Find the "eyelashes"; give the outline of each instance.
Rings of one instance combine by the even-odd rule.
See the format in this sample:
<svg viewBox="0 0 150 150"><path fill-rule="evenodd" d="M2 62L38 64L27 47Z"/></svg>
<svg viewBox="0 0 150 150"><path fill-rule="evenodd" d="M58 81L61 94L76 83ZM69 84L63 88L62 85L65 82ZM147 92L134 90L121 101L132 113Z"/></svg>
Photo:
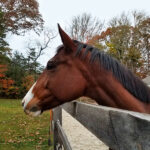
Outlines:
<svg viewBox="0 0 150 150"><path fill-rule="evenodd" d="M56 68L57 67L57 63L53 61L49 61L46 68L48 70L52 70Z"/></svg>
<svg viewBox="0 0 150 150"><path fill-rule="evenodd" d="M59 65L64 64L68 64L66 62L68 61L48 61L46 68L48 70L52 70L56 69Z"/></svg>

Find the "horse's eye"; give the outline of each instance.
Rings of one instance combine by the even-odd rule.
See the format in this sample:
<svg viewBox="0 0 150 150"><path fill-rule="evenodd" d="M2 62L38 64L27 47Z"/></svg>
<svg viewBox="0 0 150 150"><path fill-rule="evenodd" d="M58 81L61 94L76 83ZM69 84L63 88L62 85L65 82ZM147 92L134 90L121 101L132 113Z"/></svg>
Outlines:
<svg viewBox="0 0 150 150"><path fill-rule="evenodd" d="M51 70L56 68L56 63L52 62L48 62L47 66L47 70Z"/></svg>

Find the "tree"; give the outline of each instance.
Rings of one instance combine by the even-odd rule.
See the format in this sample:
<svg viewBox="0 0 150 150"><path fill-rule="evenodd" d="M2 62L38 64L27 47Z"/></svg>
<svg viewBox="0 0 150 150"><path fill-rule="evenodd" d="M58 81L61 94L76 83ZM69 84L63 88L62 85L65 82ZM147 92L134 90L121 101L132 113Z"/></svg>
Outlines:
<svg viewBox="0 0 150 150"><path fill-rule="evenodd" d="M19 51L15 51L11 57L10 60L11 61L9 65L7 67L7 71L5 73L5 78L10 78L14 81L13 88L13 90L11 87L12 92L15 91L16 87L18 89L16 94L13 96L11 97L16 97L20 98L23 97L28 90L31 85L35 81L33 77L41 72L37 69L35 73L35 71L33 65L36 65L31 63L33 63L32 61L28 61L28 58L24 56L22 55L24 54L17 52ZM42 67L40 66L42 65L38 63L38 68ZM33 54L32 54L33 56L35 55Z"/></svg>
<svg viewBox="0 0 150 150"><path fill-rule="evenodd" d="M41 37L39 37L39 40L30 40L30 42L28 44L28 50L26 58L22 53L20 53L17 51L16 50L10 58L10 64L8 65L8 69L5 73L5 77L10 78L14 81L13 87L19 88L18 89L17 97L23 97L33 83L37 78L42 71L43 70L43 66L38 62L38 58L43 54L45 49L49 46L49 44L54 37L55 37L52 32L51 30L45 29L44 29L41 35ZM43 41L42 39L43 37Z"/></svg>
<svg viewBox="0 0 150 150"><path fill-rule="evenodd" d="M10 58L11 50L8 44L5 39L8 32L11 33L19 35L24 33L28 30L32 30L36 31L37 34L42 28L43 30L43 22L44 22L41 15L40 14L38 9L39 7L38 2L35 0L0 0L0 64L8 64L10 61L9 56Z"/></svg>
<svg viewBox="0 0 150 150"><path fill-rule="evenodd" d="M15 86L19 87L20 86L22 82L22 78L24 78L25 77L27 73L25 72L28 70L27 65L27 59L22 55L24 54L17 52L19 51L15 51L11 57L10 60L10 64L9 62L7 73L6 71L6 76L13 79L15 82Z"/></svg>
<svg viewBox="0 0 150 150"><path fill-rule="evenodd" d="M10 32L14 34L22 34L27 30L33 30L37 32L43 27L43 22L44 22L41 15L38 10L39 6L38 2L35 0L0 0L0 7L3 13L4 13L5 27L7 30L7 32Z"/></svg>
<svg viewBox="0 0 150 150"><path fill-rule="evenodd" d="M17 94L18 89L12 85L14 85L14 80L12 80L12 79L7 77L5 73L6 73L7 69L8 71L7 65L0 65L0 97L9 97L13 95L14 98L16 94L17 96Z"/></svg>
<svg viewBox="0 0 150 150"><path fill-rule="evenodd" d="M92 15L86 13L82 13L84 14L73 17L70 25L68 29L69 32L71 37L76 40L78 40L84 42L88 41L90 39L95 35L100 34L101 31L103 27L103 23L95 17L92 17Z"/></svg>
<svg viewBox="0 0 150 150"><path fill-rule="evenodd" d="M146 49L146 45L148 46L148 39L143 39L144 35L148 38L149 32L149 27L148 22L143 25L143 24L147 19L146 15L143 14L145 13L139 12L135 12L135 11L131 13L132 19L126 14L124 12L120 17L116 17L110 20L108 28L99 35L94 36L91 40L87 42L90 43L94 44L94 46L98 47L102 47L102 49L114 57L116 57L120 62L124 64L133 71L133 72L138 73L142 70L143 70L144 63L143 50L149 50L148 49L148 47ZM130 21L134 19L134 22ZM145 52L148 53L147 51Z"/></svg>
<svg viewBox="0 0 150 150"><path fill-rule="evenodd" d="M32 75L28 75L24 77L22 81L22 85L21 86L26 90L24 91L28 91L31 87L35 81L34 78L34 76Z"/></svg>
<svg viewBox="0 0 150 150"><path fill-rule="evenodd" d="M150 71L150 18L148 18L146 19L141 22L140 23L137 28L138 28L139 33L140 37L141 52L142 52L144 60L145 60L145 69L148 74Z"/></svg>
<svg viewBox="0 0 150 150"><path fill-rule="evenodd" d="M2 64L5 64L8 60L9 62L9 57L8 59L7 55L10 51L9 47L8 49L8 44L5 39L6 37L6 30L5 25L4 22L5 24L4 18L3 16L5 15L3 13L0 8L0 64L4 63Z"/></svg>
<svg viewBox="0 0 150 150"><path fill-rule="evenodd" d="M40 71L41 66L40 63L37 62L37 55L38 55L35 48L28 48L27 56L27 60L28 74L30 75L34 75L36 81L38 75L40 74L41 70Z"/></svg>
<svg viewBox="0 0 150 150"><path fill-rule="evenodd" d="M122 16L115 22L116 24L115 28L116 27L124 24L128 26L129 28L128 32L126 31L125 33L127 36L127 32L128 34L128 35L123 41L122 38L119 40L118 39L118 43L122 40L122 43L119 44L122 46L126 43L125 49L126 48L124 56L126 55L125 61L127 66L132 69L132 70L138 74L142 74L140 75L144 76L144 74L149 72L150 66L150 47L149 43L150 33L150 20L146 13L142 11L133 11L130 18L126 17L128 16L124 14L125 17L123 17ZM124 20L123 19L124 18L125 22L119 20ZM144 68L146 69L143 69Z"/></svg>
<svg viewBox="0 0 150 150"><path fill-rule="evenodd" d="M53 38L54 39L56 37L53 32L53 31L47 28L44 28L43 33L42 31L41 37L42 39L38 40L40 39L31 40L28 44L27 49L28 47L27 57L29 72L29 74L34 74L35 79L36 81L37 77L39 74L43 69L43 68L38 62L39 57L44 54L44 51L47 47L48 49L49 44Z"/></svg>

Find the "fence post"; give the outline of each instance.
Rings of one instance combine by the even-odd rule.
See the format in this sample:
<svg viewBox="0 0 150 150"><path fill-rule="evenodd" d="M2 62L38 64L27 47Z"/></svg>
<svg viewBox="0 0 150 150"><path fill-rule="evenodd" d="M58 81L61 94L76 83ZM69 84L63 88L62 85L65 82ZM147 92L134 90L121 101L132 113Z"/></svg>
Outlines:
<svg viewBox="0 0 150 150"><path fill-rule="evenodd" d="M53 117L53 112L51 108L50 113L50 120L49 133L48 144L49 146L53 146L53 141L52 143L53 139L52 141L53 131L53 127L52 123Z"/></svg>
<svg viewBox="0 0 150 150"><path fill-rule="evenodd" d="M53 119L52 123L53 129L54 145L54 150L61 150L62 148L62 144L59 142L58 133L56 125L57 121L61 122L60 123L61 126L62 124L62 109L59 105L59 107L57 107L52 110L53 112Z"/></svg>

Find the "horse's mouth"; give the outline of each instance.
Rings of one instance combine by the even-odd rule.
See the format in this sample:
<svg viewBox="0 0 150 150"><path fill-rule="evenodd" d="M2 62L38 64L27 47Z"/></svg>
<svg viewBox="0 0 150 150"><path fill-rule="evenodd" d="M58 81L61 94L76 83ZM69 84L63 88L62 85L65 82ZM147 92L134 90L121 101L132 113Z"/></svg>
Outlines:
<svg viewBox="0 0 150 150"><path fill-rule="evenodd" d="M60 101L56 100L58 99L56 98L52 95L49 95L49 96L41 100L40 100L37 98L31 99L30 102L26 103L25 104L25 100L22 101L22 105L24 108L24 112L28 115L33 116L33 117L41 115L42 113L48 110L52 109L57 106L61 104Z"/></svg>
<svg viewBox="0 0 150 150"><path fill-rule="evenodd" d="M28 109L24 109L25 114L27 114L27 115L35 117L41 115L43 112L44 111L38 108L40 107L33 106L32 108Z"/></svg>
<svg viewBox="0 0 150 150"><path fill-rule="evenodd" d="M31 116L35 117L40 115L44 112L42 110L38 110L33 112L34 111L26 110L27 109L24 110L25 114L26 114L30 116Z"/></svg>

